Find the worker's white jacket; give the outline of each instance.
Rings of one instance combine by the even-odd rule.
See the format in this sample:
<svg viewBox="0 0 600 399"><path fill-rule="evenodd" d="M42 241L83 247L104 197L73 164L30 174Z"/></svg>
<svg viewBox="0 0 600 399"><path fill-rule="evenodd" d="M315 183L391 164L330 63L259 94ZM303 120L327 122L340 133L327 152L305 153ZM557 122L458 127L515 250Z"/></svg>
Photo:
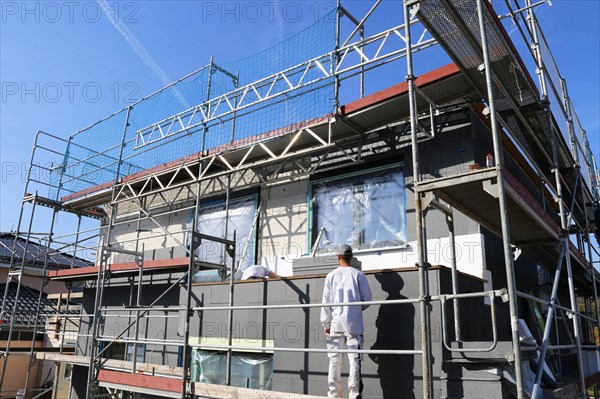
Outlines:
<svg viewBox="0 0 600 399"><path fill-rule="evenodd" d="M368 282L364 274L360 271L352 267L344 267L340 266L327 275L323 292L322 303L331 303L354 302L370 301L372 296ZM364 329L363 325L362 310L369 306L356 306L340 306L322 307L321 314L321 322L324 328L330 328L330 335L341 335L352 336L361 335Z"/></svg>

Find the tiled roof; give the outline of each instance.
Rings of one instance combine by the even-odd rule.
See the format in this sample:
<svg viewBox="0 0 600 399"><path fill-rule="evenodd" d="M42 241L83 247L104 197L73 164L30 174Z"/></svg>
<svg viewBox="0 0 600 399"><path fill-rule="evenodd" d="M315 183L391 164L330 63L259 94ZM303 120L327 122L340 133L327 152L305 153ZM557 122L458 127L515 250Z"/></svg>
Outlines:
<svg viewBox="0 0 600 399"><path fill-rule="evenodd" d="M15 250L15 264L20 265L24 257L26 266L43 267L46 254L48 251L48 261L47 270L70 269L72 264L75 267L85 267L93 265L92 263L87 261L53 249L48 250L47 246L33 240L28 243L25 239L20 237L16 239L16 247L15 244L15 234L11 233L0 233L0 263L10 263L14 246Z"/></svg>
<svg viewBox="0 0 600 399"><path fill-rule="evenodd" d="M16 311L15 324L33 324L35 320L35 314L39 297L39 291L35 289L22 285L20 289L18 303ZM6 323L10 321L10 316L13 310L17 288L17 283L11 282L9 286L5 305L4 306L4 313L0 317L2 322ZM47 298L46 294L42 294L42 299L40 305L40 313L45 313L46 306L56 306L56 301L52 301ZM4 295L6 284L0 284L0 295ZM45 323L45 316L39 316L39 323Z"/></svg>

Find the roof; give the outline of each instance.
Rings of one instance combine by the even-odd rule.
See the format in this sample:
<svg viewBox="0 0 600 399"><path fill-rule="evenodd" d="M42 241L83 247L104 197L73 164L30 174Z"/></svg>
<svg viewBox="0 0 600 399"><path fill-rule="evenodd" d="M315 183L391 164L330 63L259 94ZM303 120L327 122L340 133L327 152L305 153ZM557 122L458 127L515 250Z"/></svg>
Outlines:
<svg viewBox="0 0 600 399"><path fill-rule="evenodd" d="M33 325L35 318L40 291L23 285L21 285L14 323L21 325ZM0 323L9 323L16 298L18 284L14 281L9 284L5 307L4 308L5 312L0 317ZM43 310L50 306L55 307L57 302L47 299L47 294L43 293L40 305L40 316L37 323L45 323L45 318ZM6 288L6 284L0 284L0 293L4 294Z"/></svg>
<svg viewBox="0 0 600 399"><path fill-rule="evenodd" d="M39 268L41 269L44 265L46 254L48 254L48 258L47 269L51 270L68 269L75 267L86 267L92 265L93 263L51 248L49 251L47 246L35 240L28 241L21 237L16 238L16 233L0 233L0 263L10 263L14 248L15 261L19 264L25 259L25 265L31 267Z"/></svg>

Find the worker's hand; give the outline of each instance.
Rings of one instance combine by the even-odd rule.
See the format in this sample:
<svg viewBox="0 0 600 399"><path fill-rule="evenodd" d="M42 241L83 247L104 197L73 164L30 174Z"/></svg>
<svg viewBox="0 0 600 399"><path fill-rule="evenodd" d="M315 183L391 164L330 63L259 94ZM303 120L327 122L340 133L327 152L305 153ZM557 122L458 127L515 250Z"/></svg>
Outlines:
<svg viewBox="0 0 600 399"><path fill-rule="evenodd" d="M326 328L324 328L324 330L325 334L329 335L330 333L330 328L328 327Z"/></svg>

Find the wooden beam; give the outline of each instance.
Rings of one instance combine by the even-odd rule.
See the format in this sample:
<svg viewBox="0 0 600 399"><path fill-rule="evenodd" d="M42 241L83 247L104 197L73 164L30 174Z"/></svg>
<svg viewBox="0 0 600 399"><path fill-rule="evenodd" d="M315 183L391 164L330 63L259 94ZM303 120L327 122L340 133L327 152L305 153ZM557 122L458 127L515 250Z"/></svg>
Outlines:
<svg viewBox="0 0 600 399"><path fill-rule="evenodd" d="M154 376L142 374L138 374L101 369L98 373L98 381L106 382L133 387L142 387L147 389L171 392L181 392L182 387L182 383L181 379L158 376Z"/></svg>

